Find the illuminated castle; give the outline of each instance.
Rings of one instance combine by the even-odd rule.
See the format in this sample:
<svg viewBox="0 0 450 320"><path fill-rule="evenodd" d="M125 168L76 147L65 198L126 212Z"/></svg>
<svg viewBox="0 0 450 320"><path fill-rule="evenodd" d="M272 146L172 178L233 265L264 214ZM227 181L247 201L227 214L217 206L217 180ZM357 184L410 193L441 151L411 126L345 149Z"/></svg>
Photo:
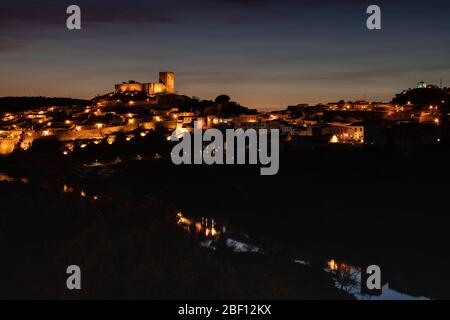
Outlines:
<svg viewBox="0 0 450 320"><path fill-rule="evenodd" d="M129 81L128 83L124 83L115 85L115 93L124 92L137 91L141 92L145 92L150 95L153 95L161 93L174 94L175 92L175 74L172 72L160 72L159 77L159 82L151 83L141 83L133 81Z"/></svg>

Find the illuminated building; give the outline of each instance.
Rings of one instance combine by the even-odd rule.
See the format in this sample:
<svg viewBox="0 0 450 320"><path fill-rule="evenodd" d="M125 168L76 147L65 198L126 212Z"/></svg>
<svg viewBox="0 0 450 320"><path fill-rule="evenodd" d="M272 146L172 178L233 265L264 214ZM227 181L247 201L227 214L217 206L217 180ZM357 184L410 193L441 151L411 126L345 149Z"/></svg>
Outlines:
<svg viewBox="0 0 450 320"><path fill-rule="evenodd" d="M147 83L142 83L131 81L124 83L115 85L115 93L123 92L121 93L128 92L144 92L150 95L161 94L159 93L175 94L175 74L172 72L160 72L159 77L159 82Z"/></svg>

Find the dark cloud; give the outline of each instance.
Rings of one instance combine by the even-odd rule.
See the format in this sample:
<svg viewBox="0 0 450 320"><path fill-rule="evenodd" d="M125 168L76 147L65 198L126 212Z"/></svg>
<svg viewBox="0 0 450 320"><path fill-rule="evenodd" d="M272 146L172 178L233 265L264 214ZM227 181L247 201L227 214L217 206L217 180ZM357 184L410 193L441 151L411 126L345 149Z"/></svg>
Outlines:
<svg viewBox="0 0 450 320"><path fill-rule="evenodd" d="M389 3L397 3L401 0L379 0L375 1L371 0L309 0L246 0L211 0L214 2L231 5L238 5L250 7L275 6L303 7L313 7L334 6L336 7L350 5L363 5L377 4L379 5Z"/></svg>
<svg viewBox="0 0 450 320"><path fill-rule="evenodd" d="M280 0L276 1L268 0L193 0L189 1L173 0L158 1L150 0L145 1L141 0L114 1L98 0L94 1L82 0L75 1L45 0L30 1L16 0L1 5L0 16L0 27L12 27L20 25L59 25L67 20L66 9L70 4L78 4L81 8L84 21L91 24L112 23L128 23L137 24L141 23L158 24L176 23L179 18L196 17L200 15L208 15L212 18L227 15L251 18L248 14L255 10L257 14L262 14L261 19L265 14L269 15L279 9L290 11L307 7L313 7L357 5L359 7L369 4L374 1L364 0L331 0L327 1L307 0ZM233 11L237 7L246 8L248 12ZM386 0L377 0L378 5L389 2ZM390 4L401 0L389 0Z"/></svg>
<svg viewBox="0 0 450 320"><path fill-rule="evenodd" d="M32 42L43 38L47 39L51 36L52 30L65 30L66 22L68 15L65 11L73 2L57 1L28 1L19 0L2 5L0 12L0 52L5 52L17 50L25 47ZM93 2L93 1L80 0L75 2L81 9L83 27L95 32L102 33L101 27L109 25L124 26L130 25L137 26L145 24L158 25L164 25L176 23L175 16L162 7L155 6L150 7L148 2L144 2L133 0L121 3L102 0Z"/></svg>
<svg viewBox="0 0 450 320"><path fill-rule="evenodd" d="M121 3L101 0L102 1L76 1L76 3L81 9L83 22L90 24L113 23L127 23L138 24L142 23L157 24L165 24L174 22L174 16L162 7L156 6L152 7L140 1L129 1ZM25 2L20 6L20 0L17 2L12 2L4 5L0 11L0 27L4 28L9 27L18 27L26 25L42 26L43 25L64 25L67 18L66 8L73 3L61 1L41 1Z"/></svg>

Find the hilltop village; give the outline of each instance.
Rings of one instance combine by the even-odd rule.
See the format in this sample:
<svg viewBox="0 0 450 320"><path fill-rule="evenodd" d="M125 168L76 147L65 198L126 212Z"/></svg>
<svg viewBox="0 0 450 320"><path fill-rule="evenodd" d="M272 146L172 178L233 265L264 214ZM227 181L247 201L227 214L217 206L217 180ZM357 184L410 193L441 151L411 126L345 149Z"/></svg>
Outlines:
<svg viewBox="0 0 450 320"><path fill-rule="evenodd" d="M305 104L289 106L284 110L269 112L260 112L246 108L233 101L226 95L219 96L213 101L199 99L177 94L175 88L175 74L171 72L160 72L159 82L143 83L132 81L116 84L113 91L105 95L99 96L87 102L61 106L55 105L15 112L0 112L0 155L7 155L17 151L27 151L36 140L47 140L58 141L61 145L61 154L67 155L78 149L83 149L92 144L114 144L118 134L124 134L128 142L143 137L154 131L165 132L168 139L173 131L184 132L193 130L194 122L200 123L204 129L212 128L225 129L229 128L280 129L284 149L293 150L309 149L326 146L332 144L358 147L365 146L392 146L400 153L409 154L422 145L441 143L446 136L446 125L448 121L449 89L430 85L420 82L416 88L407 90L397 95L391 102L343 101L312 106Z"/></svg>

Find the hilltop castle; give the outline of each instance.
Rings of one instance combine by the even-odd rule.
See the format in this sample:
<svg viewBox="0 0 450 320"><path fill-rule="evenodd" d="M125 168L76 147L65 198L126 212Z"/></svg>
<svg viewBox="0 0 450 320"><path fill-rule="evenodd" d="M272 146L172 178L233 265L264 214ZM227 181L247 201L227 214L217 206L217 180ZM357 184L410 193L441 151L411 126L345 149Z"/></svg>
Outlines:
<svg viewBox="0 0 450 320"><path fill-rule="evenodd" d="M144 92L150 95L153 95L161 93L174 94L175 92L175 76L174 72L160 72L159 77L159 82L149 83L142 83L131 81L124 83L115 85L115 93L135 91Z"/></svg>

